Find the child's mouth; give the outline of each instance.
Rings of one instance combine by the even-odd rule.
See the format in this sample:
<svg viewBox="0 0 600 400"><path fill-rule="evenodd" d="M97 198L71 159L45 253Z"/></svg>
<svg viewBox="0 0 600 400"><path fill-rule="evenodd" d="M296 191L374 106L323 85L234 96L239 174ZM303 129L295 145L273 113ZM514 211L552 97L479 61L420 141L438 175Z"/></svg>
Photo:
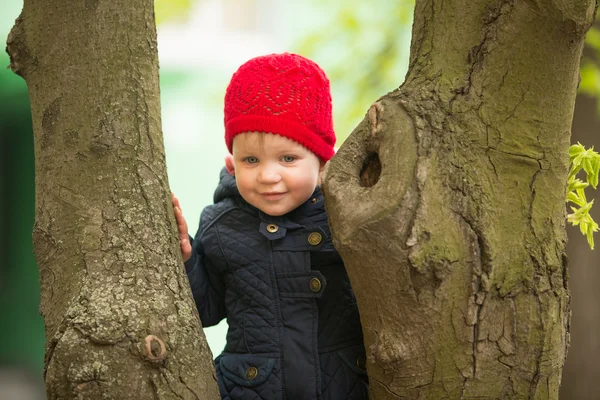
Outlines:
<svg viewBox="0 0 600 400"><path fill-rule="evenodd" d="M267 192L265 193L261 193L262 196L267 200L271 201L275 201L280 199L287 193L283 192Z"/></svg>

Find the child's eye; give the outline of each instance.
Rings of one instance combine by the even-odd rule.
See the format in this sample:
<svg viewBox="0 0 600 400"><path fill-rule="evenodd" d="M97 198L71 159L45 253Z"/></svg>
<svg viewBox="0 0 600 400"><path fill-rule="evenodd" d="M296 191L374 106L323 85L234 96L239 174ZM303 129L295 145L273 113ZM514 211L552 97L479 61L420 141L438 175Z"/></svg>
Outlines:
<svg viewBox="0 0 600 400"><path fill-rule="evenodd" d="M259 159L253 156L250 156L245 158L244 157L243 161L248 163L251 164L258 163Z"/></svg>
<svg viewBox="0 0 600 400"><path fill-rule="evenodd" d="M290 163L296 160L296 157L287 155L282 157L282 160L287 163Z"/></svg>

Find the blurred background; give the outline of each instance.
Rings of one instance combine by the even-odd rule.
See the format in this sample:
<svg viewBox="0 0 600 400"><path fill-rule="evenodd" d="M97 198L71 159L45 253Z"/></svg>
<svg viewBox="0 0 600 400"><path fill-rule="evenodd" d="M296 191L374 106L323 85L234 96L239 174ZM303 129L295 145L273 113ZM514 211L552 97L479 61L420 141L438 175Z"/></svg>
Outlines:
<svg viewBox="0 0 600 400"><path fill-rule="evenodd" d="M334 121L339 146L361 119L372 101L403 83L408 61L413 0L370 0L284 2L276 0L154 0L158 29L163 130L170 186L179 198L193 235L202 208L210 203L225 154L222 123L223 95L229 79L239 65L254 56L283 51L295 52L313 59L325 70L331 81L334 110ZM33 140L26 82L6 68L9 63L7 53L0 51L0 322L0 400L44 399L42 378L44 347L43 321L39 314L39 281L31 240L34 212L34 173ZM569 254L572 298L571 345L563 376L560 399L600 399L600 289L600 250L591 251L577 228L569 228ZM600 112L600 30L589 33L581 71L582 79L574 116L572 141L600 148ZM3 44L22 7L22 0L0 0L0 37ZM223 349L226 326L222 324L205 330L214 355ZM600 204L591 211L595 220L600 221ZM588 199L600 196L588 189Z"/></svg>

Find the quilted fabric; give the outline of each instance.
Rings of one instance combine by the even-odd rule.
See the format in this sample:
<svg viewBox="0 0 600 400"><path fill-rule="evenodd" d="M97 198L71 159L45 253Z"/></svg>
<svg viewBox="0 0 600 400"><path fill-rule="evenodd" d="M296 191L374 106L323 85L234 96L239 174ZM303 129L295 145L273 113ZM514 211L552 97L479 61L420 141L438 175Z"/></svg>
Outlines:
<svg viewBox="0 0 600 400"><path fill-rule="evenodd" d="M193 254L186 266L194 299L204 326L212 326L226 317L229 325L225 350L214 360L222 398L230 400L312 400L364 400L368 399L368 386L364 363L365 352L356 301L341 259L332 244L321 192L319 187L307 202L284 216L272 217L251 206L240 197L233 179L223 169L220 183L215 193L215 204L206 208L202 214L198 231L193 241Z"/></svg>

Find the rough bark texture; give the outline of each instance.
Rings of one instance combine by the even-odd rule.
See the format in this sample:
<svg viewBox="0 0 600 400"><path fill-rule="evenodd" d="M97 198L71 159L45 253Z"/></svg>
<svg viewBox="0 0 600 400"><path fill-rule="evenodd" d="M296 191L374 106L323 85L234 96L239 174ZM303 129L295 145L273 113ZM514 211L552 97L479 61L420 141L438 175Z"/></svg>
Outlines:
<svg viewBox="0 0 600 400"><path fill-rule="evenodd" d="M327 167L325 182L326 203L336 244L345 261L358 301L368 357L372 399L557 399L563 365L569 341L569 297L565 245L565 196L570 130L584 36L595 17L595 0L417 0L409 71L403 86L378 100Z"/></svg>
<svg viewBox="0 0 600 400"><path fill-rule="evenodd" d="M26 0L22 13L7 40L12 69L27 80L31 102L35 140L36 183L36 219L33 237L41 281L41 312L45 320L47 342L45 376L48 399L219 399L212 361L189 290L189 285L183 269L172 211L161 132L156 37L152 0L121 1L89 0L79 2Z"/></svg>

